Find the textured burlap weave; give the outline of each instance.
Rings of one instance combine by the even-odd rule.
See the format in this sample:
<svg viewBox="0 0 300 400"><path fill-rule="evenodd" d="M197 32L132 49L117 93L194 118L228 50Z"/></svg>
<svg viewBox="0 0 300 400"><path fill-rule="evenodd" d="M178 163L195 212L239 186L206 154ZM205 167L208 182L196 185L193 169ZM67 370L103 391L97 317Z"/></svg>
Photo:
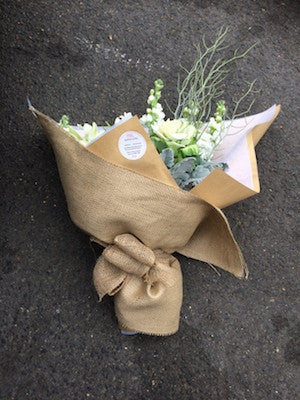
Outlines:
<svg viewBox="0 0 300 400"><path fill-rule="evenodd" d="M162 335L174 333L178 330L180 309L182 300L182 277L179 263L175 257L160 250L151 250L130 234L123 234L116 237L113 244L107 247L97 262L93 274L95 287L100 298L107 294L115 296L115 311L121 328L127 330ZM144 322L147 317L147 323Z"/></svg>
<svg viewBox="0 0 300 400"><path fill-rule="evenodd" d="M50 118L34 109L32 109L47 134L54 151L71 218L76 225L91 236L108 245L114 245L106 250L102 259L97 264L95 274L95 284L100 296L117 293L115 297L115 306L120 325L122 327L146 333L167 335L175 332L178 326L178 320L181 301L181 274L179 264L170 254L176 251L189 257L211 263L232 273L238 277L244 277L247 271L241 252L233 236L228 223L222 211L190 193L114 164L94 155L72 138ZM119 240L123 234L130 234L139 240L134 247L144 246L141 253L135 251L131 254L127 244L120 246ZM163 265L157 285L151 286L147 268L152 266L155 257L154 265ZM162 293L162 286L165 290L159 301L156 293ZM132 257L139 262L140 266L130 262ZM102 267L101 284L97 277ZM107 269L108 262L113 267ZM166 315L172 315L169 321ZM152 322L157 316L158 322ZM161 311L157 312L158 303ZM132 236L129 242L132 246ZM169 274L166 280L165 273Z"/></svg>

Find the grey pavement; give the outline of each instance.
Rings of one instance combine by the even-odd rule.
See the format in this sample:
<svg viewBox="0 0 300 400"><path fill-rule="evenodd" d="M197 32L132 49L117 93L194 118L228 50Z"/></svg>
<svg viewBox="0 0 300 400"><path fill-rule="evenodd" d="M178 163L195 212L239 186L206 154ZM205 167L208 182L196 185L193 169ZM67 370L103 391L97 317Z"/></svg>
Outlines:
<svg viewBox="0 0 300 400"><path fill-rule="evenodd" d="M0 399L75 399L118 399L291 400L298 398L297 369L299 365L299 318L296 307L299 278L297 271L297 186L296 165L299 101L299 5L293 0L181 1L177 0L93 1L16 0L1 3L2 31L1 66L1 295L1 356ZM223 271L218 274L206 264L178 256L184 274L184 298L179 332L171 337L123 336L118 331L111 297L99 304L92 282L92 272L96 256L102 252L100 247L91 247L88 237L71 223L50 144L25 104L27 94L35 107L57 120L66 112L74 122L110 121L125 111L143 114L149 89L156 78L162 78L166 84L164 92L171 105L175 103L175 88L179 65L190 66L195 54L194 47L205 33L210 41L221 26L229 26L228 43L232 49L258 43L247 59L236 65L226 90L228 100L242 93L241 81L257 79L258 92L252 113L260 112L275 103L282 104L282 112L256 148L262 193L224 210L250 269L249 281L241 281Z"/></svg>

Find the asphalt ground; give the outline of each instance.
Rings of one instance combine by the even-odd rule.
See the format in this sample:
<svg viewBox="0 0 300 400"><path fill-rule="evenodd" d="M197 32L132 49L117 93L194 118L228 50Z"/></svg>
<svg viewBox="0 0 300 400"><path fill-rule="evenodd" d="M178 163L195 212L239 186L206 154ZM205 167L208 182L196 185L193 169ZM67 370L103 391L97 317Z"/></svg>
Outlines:
<svg viewBox="0 0 300 400"><path fill-rule="evenodd" d="M296 306L298 297L297 246L297 140L299 116L299 7L296 1L286 0L254 1L153 1L77 1L1 1L1 89L1 328L1 360L0 399L114 399L295 400L298 392L297 371L299 364L299 320ZM249 56L234 67L225 92L229 100L241 93L243 80L257 79L258 91L252 113L260 112L275 103L282 104L282 112L256 148L262 193L228 208L225 212L250 269L249 281L241 281L223 271L218 274L206 264L178 256L184 274L184 296L179 333L169 337L122 336L119 332L113 310L113 300L108 297L100 304L91 280L96 253L101 253L101 248L92 248L87 237L70 220L53 153L45 135L26 106L27 94L35 107L57 120L66 112L74 122L111 121L126 110L143 115L149 90L155 78L162 78L166 85L164 92L171 105L175 103L175 89L179 65L190 66L195 54L194 46L204 33L210 41L222 25L231 29L227 42L232 49L258 43Z"/></svg>

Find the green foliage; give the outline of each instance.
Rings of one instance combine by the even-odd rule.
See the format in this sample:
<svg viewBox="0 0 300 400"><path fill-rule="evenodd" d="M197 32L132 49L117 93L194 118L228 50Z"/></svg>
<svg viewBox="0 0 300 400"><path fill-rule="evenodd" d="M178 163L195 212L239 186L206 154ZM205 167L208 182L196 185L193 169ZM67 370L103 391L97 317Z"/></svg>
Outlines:
<svg viewBox="0 0 300 400"><path fill-rule="evenodd" d="M59 122L59 125L63 128L67 128L69 125L69 117L67 115L63 115Z"/></svg>
<svg viewBox="0 0 300 400"><path fill-rule="evenodd" d="M200 156L191 157L187 157L175 163L174 151L170 148L166 148L162 150L160 155L165 164L169 170L172 176L180 188L185 189L194 187L210 174L215 168L219 168L225 170L229 166L225 163L217 163L209 161L203 160Z"/></svg>
<svg viewBox="0 0 300 400"><path fill-rule="evenodd" d="M174 152L173 150L169 148L164 148L160 154L160 155L165 164L169 169L173 167L174 165Z"/></svg>
<svg viewBox="0 0 300 400"><path fill-rule="evenodd" d="M179 187L184 188L189 180L195 165L195 158L193 157L187 157L175 164L170 170L170 172L173 177L179 186Z"/></svg>

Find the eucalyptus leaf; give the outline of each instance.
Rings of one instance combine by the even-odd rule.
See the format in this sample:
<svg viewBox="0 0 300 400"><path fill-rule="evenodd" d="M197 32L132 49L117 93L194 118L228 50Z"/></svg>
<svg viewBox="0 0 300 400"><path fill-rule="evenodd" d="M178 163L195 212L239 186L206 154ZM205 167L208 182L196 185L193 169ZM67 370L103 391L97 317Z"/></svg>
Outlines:
<svg viewBox="0 0 300 400"><path fill-rule="evenodd" d="M198 180L199 180L199 182L205 178L206 176L210 174L211 171L212 170L204 165L198 165L194 170L191 175L191 178Z"/></svg>
<svg viewBox="0 0 300 400"><path fill-rule="evenodd" d="M215 168L219 168L223 170L225 170L229 166L225 163L216 163L208 161L203 161L202 164L196 166L190 175L190 178L185 180L186 181L181 182L181 187L186 190L190 190L193 187L197 185L209 175Z"/></svg>
<svg viewBox="0 0 300 400"><path fill-rule="evenodd" d="M188 157L184 159L175 164L170 170L170 172L172 176L180 187L183 188L190 177L191 174L194 168L195 162L195 158L193 157Z"/></svg>
<svg viewBox="0 0 300 400"><path fill-rule="evenodd" d="M170 148L164 148L160 154L160 155L165 164L169 169L173 167L174 165L174 151Z"/></svg>
<svg viewBox="0 0 300 400"><path fill-rule="evenodd" d="M210 161L204 161L206 162L202 163L203 166L211 171L212 171L216 168L221 168L219 169L224 170L229 167L228 166L226 163L221 162L217 163Z"/></svg>

